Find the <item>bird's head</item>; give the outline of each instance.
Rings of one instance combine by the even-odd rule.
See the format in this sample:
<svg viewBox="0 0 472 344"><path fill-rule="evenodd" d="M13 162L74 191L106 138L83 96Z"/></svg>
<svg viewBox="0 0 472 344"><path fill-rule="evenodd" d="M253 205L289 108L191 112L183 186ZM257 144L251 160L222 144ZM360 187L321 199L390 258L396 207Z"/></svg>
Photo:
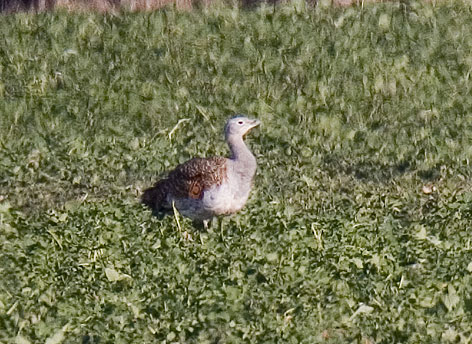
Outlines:
<svg viewBox="0 0 472 344"><path fill-rule="evenodd" d="M227 138L230 136L239 136L243 137L253 128L261 124L260 120L254 119L250 119L242 115L237 115L228 120L225 126L225 137Z"/></svg>

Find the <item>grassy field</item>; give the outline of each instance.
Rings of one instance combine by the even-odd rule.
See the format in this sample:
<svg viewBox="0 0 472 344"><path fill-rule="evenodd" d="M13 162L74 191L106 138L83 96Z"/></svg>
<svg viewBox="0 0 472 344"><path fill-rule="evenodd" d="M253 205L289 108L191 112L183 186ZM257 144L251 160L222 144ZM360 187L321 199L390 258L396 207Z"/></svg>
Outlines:
<svg viewBox="0 0 472 344"><path fill-rule="evenodd" d="M150 13L96 14L19 14L0 17L0 343L363 343L470 343L472 339L472 184L471 179L472 137L472 7L461 2L423 5L408 1L402 4L381 4L358 8L305 8L302 3L247 11L222 7L193 12L163 11ZM191 157L228 153L221 132L226 119L239 111L264 122L247 140L260 162L254 192L242 213L214 222L211 231L202 232L180 217L181 229L172 215L160 220L139 204L139 193L167 169Z"/></svg>

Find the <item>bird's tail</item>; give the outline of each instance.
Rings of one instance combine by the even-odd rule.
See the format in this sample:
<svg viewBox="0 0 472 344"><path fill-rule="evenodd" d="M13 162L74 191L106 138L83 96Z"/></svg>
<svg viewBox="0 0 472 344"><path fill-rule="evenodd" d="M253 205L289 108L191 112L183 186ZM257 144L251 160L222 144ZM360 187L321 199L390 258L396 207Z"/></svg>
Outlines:
<svg viewBox="0 0 472 344"><path fill-rule="evenodd" d="M166 200L167 196L166 185L166 180L162 180L157 182L154 186L145 190L142 195L141 198L142 203L154 210L158 212L165 209Z"/></svg>

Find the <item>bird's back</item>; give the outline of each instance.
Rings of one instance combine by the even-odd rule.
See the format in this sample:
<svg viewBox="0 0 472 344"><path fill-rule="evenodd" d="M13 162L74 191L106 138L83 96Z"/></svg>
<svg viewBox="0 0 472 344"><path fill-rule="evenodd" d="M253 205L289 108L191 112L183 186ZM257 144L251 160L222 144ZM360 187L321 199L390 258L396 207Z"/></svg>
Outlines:
<svg viewBox="0 0 472 344"><path fill-rule="evenodd" d="M188 204L187 207L196 208L203 198L205 191L221 185L226 180L227 172L227 159L223 157L213 157L209 158L194 158L178 166L168 174L167 178L159 180L153 187L144 191L141 202L158 212L172 209L172 201L180 205L179 210L185 212L185 205ZM199 210L197 209L189 209L190 212ZM195 217L190 215L185 214L190 217Z"/></svg>

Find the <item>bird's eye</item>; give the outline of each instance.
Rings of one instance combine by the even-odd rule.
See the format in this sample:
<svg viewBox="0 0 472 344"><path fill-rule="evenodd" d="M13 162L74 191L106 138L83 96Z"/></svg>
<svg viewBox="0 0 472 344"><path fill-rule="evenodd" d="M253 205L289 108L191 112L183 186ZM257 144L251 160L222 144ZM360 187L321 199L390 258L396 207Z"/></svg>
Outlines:
<svg viewBox="0 0 472 344"><path fill-rule="evenodd" d="M242 121L239 121L238 124L241 125L245 122Z"/></svg>

